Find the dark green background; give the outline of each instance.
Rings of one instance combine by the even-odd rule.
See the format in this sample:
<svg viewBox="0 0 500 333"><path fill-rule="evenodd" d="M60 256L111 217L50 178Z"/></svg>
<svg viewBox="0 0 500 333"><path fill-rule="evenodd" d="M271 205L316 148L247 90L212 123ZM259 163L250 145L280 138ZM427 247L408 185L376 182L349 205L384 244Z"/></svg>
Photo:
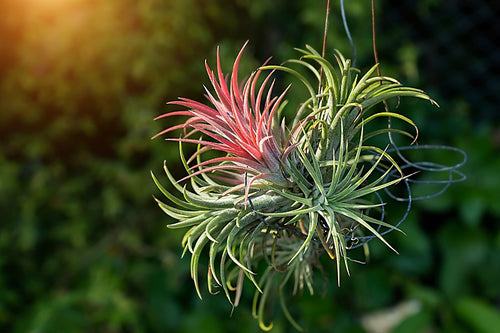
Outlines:
<svg viewBox="0 0 500 333"><path fill-rule="evenodd" d="M152 119L170 109L165 103L180 96L202 99L203 84L207 84L203 61L214 63L216 45L220 45L226 70L244 41L250 41L241 71L253 69L272 55L275 63L297 55L292 47L321 46L325 1L207 0L3 0L0 4L0 200L0 332L259 332L258 325L250 314L251 288L246 289L241 305L233 313L224 296L204 294L203 302L196 297L189 273L189 259L180 259L182 231L171 231L165 227L171 220L156 207L151 195L159 195L149 175L150 169L160 176L163 159L181 176L176 146L151 137L169 124ZM351 264L352 277L343 276L340 289L336 285L333 267L327 268L329 279L317 274L317 294L289 299L291 312L311 332L362 332L361 319L364 315L413 299L421 303L421 311L402 322L394 332L493 332L500 327L500 134L498 102L499 78L494 74L500 67L498 9L489 1L433 1L377 1L378 48L382 72L425 90L442 106L438 110L423 102L403 104L399 110L412 116L421 129L420 143L449 144L467 151L470 160L462 169L468 181L454 185L441 197L416 204L402 227L407 236L395 232L388 237L400 254L396 255L377 241L370 242L370 262L366 265ZM347 1L347 15L358 54L357 63L362 69L373 65L369 1ZM338 48L349 57L352 53L341 23L338 2L333 0L328 51ZM276 307L274 332L293 331Z"/></svg>

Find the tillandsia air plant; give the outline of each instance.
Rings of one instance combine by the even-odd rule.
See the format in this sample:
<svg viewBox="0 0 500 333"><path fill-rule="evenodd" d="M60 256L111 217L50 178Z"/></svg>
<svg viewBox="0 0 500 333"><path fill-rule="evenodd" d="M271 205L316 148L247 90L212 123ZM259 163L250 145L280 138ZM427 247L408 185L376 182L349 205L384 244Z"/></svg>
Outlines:
<svg viewBox="0 0 500 333"><path fill-rule="evenodd" d="M181 245L191 258L191 276L200 299L199 262L203 250L208 253L206 280L209 293L215 293L222 290L231 304L238 306L245 277L256 287L252 310L262 329L269 330L272 326L265 317L266 304L273 295L278 295L284 314L297 329L301 329L286 307L285 297L289 291L295 294L305 289L312 294L314 290L313 278L316 271L321 271L320 257L328 256L336 267L339 286L342 269L349 273L350 249L365 245L368 240L376 238L395 251L383 235L399 228L385 221L385 209L381 194L401 183L407 184L412 176L401 163L399 150L373 144L375 137L395 134L407 136L414 140L418 133L416 124L405 115L381 106L388 100L410 97L434 101L421 90L404 86L396 79L378 74L377 63L364 74L352 66L352 62L337 51L328 59L310 46L298 50L299 57L278 65L265 64L240 81L238 69L246 44L235 59L230 76L223 73L218 51L215 71L206 63L206 68L212 87L206 90L207 104L184 98L169 103L182 108L162 115L158 119L184 116L188 119L182 124L169 127L156 136L163 136L180 130L182 136L167 138L179 143L180 159L186 171L185 178L176 181L165 162L164 170L171 186L164 188L156 176L152 175L154 181L167 200L155 199L163 211L177 221L169 228L187 228ZM289 72L308 92L307 98L299 105L292 122L286 122L281 114L288 106L285 100L288 88L276 93L275 71ZM395 128L386 122L386 127L375 126L380 118L397 119L412 131ZM191 156L185 157L183 150L184 144L195 144L197 148Z"/></svg>

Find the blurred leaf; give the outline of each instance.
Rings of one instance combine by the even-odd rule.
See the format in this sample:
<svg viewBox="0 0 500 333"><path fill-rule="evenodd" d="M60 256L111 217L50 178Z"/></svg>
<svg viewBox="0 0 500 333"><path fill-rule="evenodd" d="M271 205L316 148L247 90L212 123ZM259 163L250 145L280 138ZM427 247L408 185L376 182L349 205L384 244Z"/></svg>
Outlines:
<svg viewBox="0 0 500 333"><path fill-rule="evenodd" d="M467 325L472 331L480 333L492 333L497 332L500 325L500 310L482 300L475 298L462 298L456 303L455 308L457 315L463 323Z"/></svg>
<svg viewBox="0 0 500 333"><path fill-rule="evenodd" d="M416 314L409 317L405 319L397 326L390 333L419 333L423 332L432 331L433 323L434 320L432 312L427 310L423 310Z"/></svg>
<svg viewBox="0 0 500 333"><path fill-rule="evenodd" d="M443 261L440 270L440 283L441 289L446 295L452 299L456 299L472 291L474 275L482 271L488 251L488 245L486 235L477 229L467 230L467 233L461 232L454 226L448 225L443 230L440 239L440 245L443 256Z"/></svg>

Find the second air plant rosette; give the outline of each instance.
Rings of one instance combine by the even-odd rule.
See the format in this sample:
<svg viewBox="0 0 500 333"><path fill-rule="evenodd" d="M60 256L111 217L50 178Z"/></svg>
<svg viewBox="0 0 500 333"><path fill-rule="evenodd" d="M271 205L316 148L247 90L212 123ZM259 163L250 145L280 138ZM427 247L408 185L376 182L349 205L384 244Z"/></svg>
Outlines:
<svg viewBox="0 0 500 333"><path fill-rule="evenodd" d="M298 57L279 65L265 65L246 75L246 80L239 80L238 68L245 49L246 43L237 56L229 75L223 73L219 53L214 70L206 62L206 70L212 86L206 89L207 103L182 98L169 103L180 107L157 118L186 117L185 123L169 127L157 135L179 142L180 158L187 175L179 180L174 178L166 162L164 168L170 186L164 187L154 174L153 179L166 199L155 199L163 211L177 221L168 227L187 229L181 244L191 260L191 274L196 290L201 298L200 280L205 280L210 294L222 291L234 306L239 305L244 279L250 280L255 288L253 312L263 330L271 329L265 314L266 302L277 296L287 317L296 328L301 329L286 307L286 296L306 290L312 294L314 290L313 277L321 270L320 257L329 257L337 272L337 282L340 286L341 269L349 272L350 249L367 245L367 241L375 238L394 251L383 235L398 228L399 222L392 224L386 221L387 209L383 197L395 197L402 184L409 210L411 199L409 184L419 165L408 161L396 146L375 144L377 137L399 135L410 137L414 142L419 131L414 122L405 115L389 108L386 101L409 97L434 102L423 90L404 86L394 78L377 74L377 64L363 74L338 51L326 58L310 46L298 50ZM290 122L281 117L288 105L285 100L288 89L276 91L276 72L285 72L292 75L294 85L302 86L307 92L307 96L292 113L296 116ZM199 261L203 251L208 253L207 271L200 272ZM184 156L183 148L186 144L195 144L197 148L191 156ZM392 126L391 119L404 124L403 129ZM451 179L455 168L443 168L450 171ZM170 135L180 132L180 137Z"/></svg>

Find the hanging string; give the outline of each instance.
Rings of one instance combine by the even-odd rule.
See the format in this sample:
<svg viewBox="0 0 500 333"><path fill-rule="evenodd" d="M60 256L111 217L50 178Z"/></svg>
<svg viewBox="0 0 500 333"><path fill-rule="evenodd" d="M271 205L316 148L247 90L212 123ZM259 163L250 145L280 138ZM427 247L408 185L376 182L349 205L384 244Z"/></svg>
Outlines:
<svg viewBox="0 0 500 333"><path fill-rule="evenodd" d="M375 5L374 0L371 0L371 11L372 31L372 35L373 51L375 63L378 65L379 63L378 55L377 50L376 29L375 9ZM377 66L377 75L381 77L381 71L379 66ZM385 100L384 103L385 105Z"/></svg>
<svg viewBox="0 0 500 333"><path fill-rule="evenodd" d="M322 53L322 57L324 58L326 53L326 49L328 32L329 21L330 5L330 0L327 0L327 5L325 17L325 21L323 38Z"/></svg>
<svg viewBox="0 0 500 333"><path fill-rule="evenodd" d="M330 0L327 0L327 4L326 8L325 19L324 29L322 47L322 51L321 55L324 59L326 54L326 49L328 33L329 20L330 8ZM320 75L318 89L318 94L321 94L322 81L323 77L323 68L320 68Z"/></svg>
<svg viewBox="0 0 500 333"><path fill-rule="evenodd" d="M352 66L356 68L357 54L357 53L355 45L352 37L350 31L347 21L346 15L345 12L344 0L340 0L340 4L341 14L343 24L345 32L349 41L352 52Z"/></svg>

